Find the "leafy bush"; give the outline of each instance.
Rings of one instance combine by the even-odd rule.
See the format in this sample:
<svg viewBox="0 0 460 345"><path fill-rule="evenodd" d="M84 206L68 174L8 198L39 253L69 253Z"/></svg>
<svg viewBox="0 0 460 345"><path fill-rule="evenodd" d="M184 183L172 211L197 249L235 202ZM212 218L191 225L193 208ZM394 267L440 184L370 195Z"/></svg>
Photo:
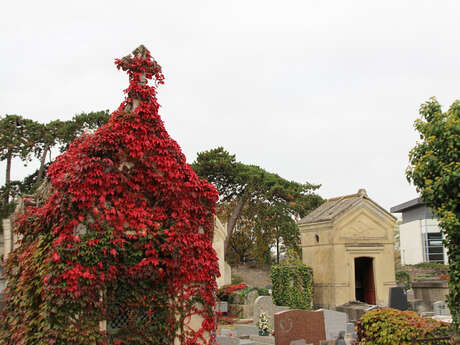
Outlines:
<svg viewBox="0 0 460 345"><path fill-rule="evenodd" d="M312 269L301 263L297 262L286 265L278 265L272 266L271 272L272 288L272 293L274 304L282 306L288 306L293 309L305 309L309 310L312 308L313 286Z"/></svg>
<svg viewBox="0 0 460 345"><path fill-rule="evenodd" d="M398 270L395 275L396 281L398 285L403 285L408 289L410 288L411 284L410 274L407 271L403 270Z"/></svg>
<svg viewBox="0 0 460 345"><path fill-rule="evenodd" d="M225 285L218 289L217 296L217 298L221 301L226 301L230 303L232 302L232 294L236 291L246 289L247 285L243 283L241 284L235 284Z"/></svg>
<svg viewBox="0 0 460 345"><path fill-rule="evenodd" d="M410 266L412 266L418 268L423 268L432 269L439 273L439 272L443 272L447 273L448 271L448 265L443 264L439 263L431 262L423 262L416 264Z"/></svg>
<svg viewBox="0 0 460 345"><path fill-rule="evenodd" d="M254 289L257 291L259 296L269 296L270 294L268 289L266 288L255 287Z"/></svg>
<svg viewBox="0 0 460 345"><path fill-rule="evenodd" d="M357 330L357 338L356 345L394 345L415 344L415 339L425 339L429 338L449 336L449 325L429 318L424 318L412 311L401 311L389 308L383 308L370 311L364 314L356 324ZM441 344L450 344L450 340L437 340L432 342L424 342L422 343L428 345Z"/></svg>

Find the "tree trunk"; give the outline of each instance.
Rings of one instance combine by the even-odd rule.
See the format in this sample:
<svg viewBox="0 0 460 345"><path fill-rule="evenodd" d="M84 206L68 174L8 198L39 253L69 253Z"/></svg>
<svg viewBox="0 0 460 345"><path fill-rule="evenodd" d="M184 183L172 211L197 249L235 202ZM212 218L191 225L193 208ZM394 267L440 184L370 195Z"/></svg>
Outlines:
<svg viewBox="0 0 460 345"><path fill-rule="evenodd" d="M243 195L238 201L236 205L233 209L229 218L227 225L227 234L226 238L224 242L224 255L227 251L227 250L230 240L231 237L236 224L237 220L239 217L246 202L247 198Z"/></svg>
<svg viewBox="0 0 460 345"><path fill-rule="evenodd" d="M7 189L4 197L5 204L7 204L9 201L9 192L8 187L9 189L9 184L11 181L11 169L12 153L10 150L7 155L6 172L5 185Z"/></svg>
<svg viewBox="0 0 460 345"><path fill-rule="evenodd" d="M280 260L279 245L279 238L277 235L276 240L276 246L277 260L277 264L278 266L280 262L279 258Z"/></svg>
<svg viewBox="0 0 460 345"><path fill-rule="evenodd" d="M44 168L46 159L46 156L50 148L49 146L51 145L47 144L46 144L40 160L40 166L39 171L37 177L37 185L40 183L43 177L44 172Z"/></svg>

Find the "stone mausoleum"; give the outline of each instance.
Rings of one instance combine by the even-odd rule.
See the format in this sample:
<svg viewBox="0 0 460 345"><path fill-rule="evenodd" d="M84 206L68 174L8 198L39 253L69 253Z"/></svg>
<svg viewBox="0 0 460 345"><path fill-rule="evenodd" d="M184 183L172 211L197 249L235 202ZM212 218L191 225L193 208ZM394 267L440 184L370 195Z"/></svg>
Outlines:
<svg viewBox="0 0 460 345"><path fill-rule="evenodd" d="M365 189L360 189L358 193L330 199L299 221L303 259L304 263L313 269L314 289L314 303L316 307L331 309L351 301L360 301L370 304L388 305L389 288L396 286L394 264L394 230L396 226L396 218L368 197Z"/></svg>

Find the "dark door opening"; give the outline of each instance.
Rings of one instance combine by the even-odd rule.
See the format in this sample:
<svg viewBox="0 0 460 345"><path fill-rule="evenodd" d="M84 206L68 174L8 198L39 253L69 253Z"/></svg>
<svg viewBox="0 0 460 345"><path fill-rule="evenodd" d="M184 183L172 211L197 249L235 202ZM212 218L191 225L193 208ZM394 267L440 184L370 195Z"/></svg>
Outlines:
<svg viewBox="0 0 460 345"><path fill-rule="evenodd" d="M373 259L368 257L360 257L355 259L355 292L356 300L359 301L374 305L375 303L375 291L374 280L373 263Z"/></svg>

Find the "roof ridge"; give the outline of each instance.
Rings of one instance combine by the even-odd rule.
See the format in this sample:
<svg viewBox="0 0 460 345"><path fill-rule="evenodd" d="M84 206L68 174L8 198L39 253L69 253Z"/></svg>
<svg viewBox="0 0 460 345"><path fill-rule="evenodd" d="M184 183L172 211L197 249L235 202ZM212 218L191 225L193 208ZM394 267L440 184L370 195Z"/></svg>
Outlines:
<svg viewBox="0 0 460 345"><path fill-rule="evenodd" d="M355 194L351 194L343 196L336 197L328 199L327 201L333 201L345 199L354 197L361 196L357 193L353 193Z"/></svg>

